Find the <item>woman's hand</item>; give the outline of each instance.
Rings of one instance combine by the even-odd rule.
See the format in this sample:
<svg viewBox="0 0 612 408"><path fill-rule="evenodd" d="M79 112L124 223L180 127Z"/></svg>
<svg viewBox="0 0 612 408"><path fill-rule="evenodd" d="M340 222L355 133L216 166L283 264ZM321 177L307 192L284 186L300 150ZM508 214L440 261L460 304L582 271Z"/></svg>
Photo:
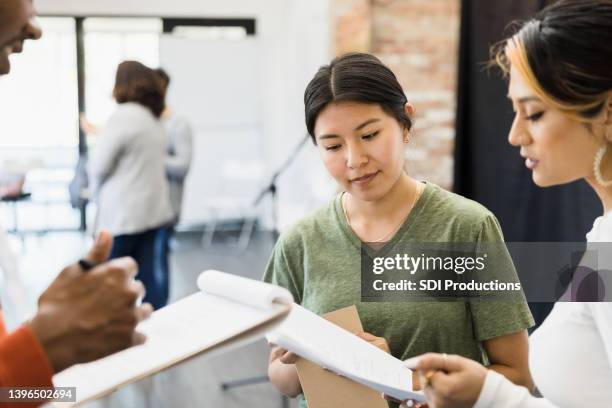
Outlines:
<svg viewBox="0 0 612 408"><path fill-rule="evenodd" d="M87 120L85 113L81 113L79 116L79 121L81 130L86 134L89 135L97 135L99 132L99 128Z"/></svg>
<svg viewBox="0 0 612 408"><path fill-rule="evenodd" d="M409 399L402 402L385 394L381 395L385 400L393 402L400 404L401 402L400 408L430 408L428 404L423 402L420 402Z"/></svg>
<svg viewBox="0 0 612 408"><path fill-rule="evenodd" d="M270 343L271 350L268 369L268 375L271 381L282 394L291 398L297 397L302 391L295 364L298 357L295 353L290 352L285 349Z"/></svg>
<svg viewBox="0 0 612 408"><path fill-rule="evenodd" d="M418 370L422 376L421 383L425 386L424 390L429 406L435 408L465 408L472 407L478 398L487 374L487 369L479 363L469 359L454 355L429 353L405 361L409 368ZM402 405L406 407L410 405Z"/></svg>
<svg viewBox="0 0 612 408"><path fill-rule="evenodd" d="M277 346L271 345L272 349L272 353L275 358L278 358L279 361L284 364L295 364L298 358L298 355L283 348Z"/></svg>
<svg viewBox="0 0 612 408"><path fill-rule="evenodd" d="M362 339L379 348L389 354L390 354L390 349L387 342L385 338L379 337L377 337L369 333L365 332L357 332L356 335Z"/></svg>

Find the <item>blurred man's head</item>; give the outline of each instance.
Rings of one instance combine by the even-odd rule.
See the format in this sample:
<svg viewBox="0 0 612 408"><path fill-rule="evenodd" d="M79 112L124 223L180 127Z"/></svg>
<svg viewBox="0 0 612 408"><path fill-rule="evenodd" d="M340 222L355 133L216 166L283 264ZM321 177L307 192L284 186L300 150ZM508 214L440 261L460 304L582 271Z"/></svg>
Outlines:
<svg viewBox="0 0 612 408"><path fill-rule="evenodd" d="M10 70L10 62L8 57L12 53L20 53L23 49L23 44L26 39L39 39L42 33L35 20L36 14L31 0L0 0L0 75L7 74Z"/></svg>

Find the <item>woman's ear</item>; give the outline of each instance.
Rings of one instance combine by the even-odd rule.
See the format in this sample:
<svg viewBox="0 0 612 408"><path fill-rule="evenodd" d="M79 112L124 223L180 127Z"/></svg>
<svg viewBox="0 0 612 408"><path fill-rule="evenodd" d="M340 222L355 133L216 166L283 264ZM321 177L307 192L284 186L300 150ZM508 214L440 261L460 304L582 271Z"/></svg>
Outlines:
<svg viewBox="0 0 612 408"><path fill-rule="evenodd" d="M415 109L413 105L409 102L406 102L405 106L404 107L406 113L408 117L412 119L414 117L415 113Z"/></svg>
<svg viewBox="0 0 612 408"><path fill-rule="evenodd" d="M605 128L605 132L604 134L605 138L608 142L612 142L612 93L611 93L606 101L605 108L605 120L604 124Z"/></svg>

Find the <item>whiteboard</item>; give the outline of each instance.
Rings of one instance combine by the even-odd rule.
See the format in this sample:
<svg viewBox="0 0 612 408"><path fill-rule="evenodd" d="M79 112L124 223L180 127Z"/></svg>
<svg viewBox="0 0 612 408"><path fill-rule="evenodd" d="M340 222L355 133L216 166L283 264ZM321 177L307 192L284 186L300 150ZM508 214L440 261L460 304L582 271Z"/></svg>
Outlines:
<svg viewBox="0 0 612 408"><path fill-rule="evenodd" d="M261 108L262 102L259 42L254 36L239 40L214 40L199 38L187 38L164 34L160 42L160 65L172 76L168 96L168 103L176 113L186 117L194 129L194 148L192 166L186 181L181 223L189 225L204 222L210 217L209 206L222 201L252 201L260 183L249 178L260 177L259 173L248 174L246 178L224 170L236 163L248 163L256 167L263 159L263 139L261 129Z"/></svg>

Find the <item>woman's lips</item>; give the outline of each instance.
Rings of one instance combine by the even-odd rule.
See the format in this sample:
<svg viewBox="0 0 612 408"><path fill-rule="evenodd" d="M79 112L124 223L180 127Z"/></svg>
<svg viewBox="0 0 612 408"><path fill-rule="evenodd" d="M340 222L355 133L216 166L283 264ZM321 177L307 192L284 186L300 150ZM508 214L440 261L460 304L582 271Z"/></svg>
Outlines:
<svg viewBox="0 0 612 408"><path fill-rule="evenodd" d="M539 162L539 160L532 159L530 158L526 158L525 163L525 165L528 169L533 170L536 168Z"/></svg>
<svg viewBox="0 0 612 408"><path fill-rule="evenodd" d="M349 180L352 181L350 182L358 186L364 186L370 183L379 172L378 171L373 173L367 174L361 177Z"/></svg>

